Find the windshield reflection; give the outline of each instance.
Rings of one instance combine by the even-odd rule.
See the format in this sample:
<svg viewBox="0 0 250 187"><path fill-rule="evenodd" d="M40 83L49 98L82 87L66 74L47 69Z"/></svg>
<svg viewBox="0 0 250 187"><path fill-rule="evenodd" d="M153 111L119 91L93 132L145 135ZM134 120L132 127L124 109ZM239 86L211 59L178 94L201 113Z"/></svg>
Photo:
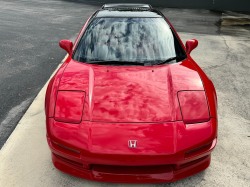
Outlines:
<svg viewBox="0 0 250 187"><path fill-rule="evenodd" d="M158 62L176 56L174 36L169 26L163 18L95 18L91 23L84 35L74 55L74 59L81 62L100 61L121 61L144 62Z"/></svg>

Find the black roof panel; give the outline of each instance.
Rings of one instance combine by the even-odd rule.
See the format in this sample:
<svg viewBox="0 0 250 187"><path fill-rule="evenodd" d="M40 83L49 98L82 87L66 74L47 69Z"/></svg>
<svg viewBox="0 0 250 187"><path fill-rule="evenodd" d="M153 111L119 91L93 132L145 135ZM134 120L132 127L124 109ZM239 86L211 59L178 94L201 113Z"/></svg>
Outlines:
<svg viewBox="0 0 250 187"><path fill-rule="evenodd" d="M129 10L130 9L122 10L113 10L115 9L109 10L107 10L103 9L105 10L101 10L97 13L96 17L146 17L155 18L159 18L163 17L156 11L150 10L144 11L146 10L137 10L133 9Z"/></svg>
<svg viewBox="0 0 250 187"><path fill-rule="evenodd" d="M103 7L103 9L107 8L111 8L126 7L130 7L145 8L150 8L150 9L152 8L151 5L147 4L143 4L131 3L116 3L112 4L107 4L103 5L102 9Z"/></svg>

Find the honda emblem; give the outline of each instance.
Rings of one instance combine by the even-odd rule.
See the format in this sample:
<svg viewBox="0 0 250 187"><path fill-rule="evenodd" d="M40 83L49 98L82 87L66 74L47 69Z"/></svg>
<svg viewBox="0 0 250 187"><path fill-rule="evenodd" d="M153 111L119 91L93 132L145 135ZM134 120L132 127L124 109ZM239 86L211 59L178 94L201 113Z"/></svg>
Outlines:
<svg viewBox="0 0 250 187"><path fill-rule="evenodd" d="M128 140L128 147L131 148L137 148L138 143L137 140Z"/></svg>

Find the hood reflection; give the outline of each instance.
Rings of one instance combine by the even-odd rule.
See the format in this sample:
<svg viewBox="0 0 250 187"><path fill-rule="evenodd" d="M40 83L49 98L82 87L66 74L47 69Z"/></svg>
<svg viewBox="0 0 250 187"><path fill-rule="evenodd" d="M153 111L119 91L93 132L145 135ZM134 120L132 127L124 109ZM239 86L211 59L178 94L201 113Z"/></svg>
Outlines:
<svg viewBox="0 0 250 187"><path fill-rule="evenodd" d="M184 64L190 63L188 60L178 64L146 67L137 66L131 67L90 65L77 62L71 61L67 67L60 82L60 90L81 90L86 92L86 97L83 114L83 120L110 122L157 122L182 120L177 97L177 92L181 90L203 90L203 85L197 72L189 68Z"/></svg>

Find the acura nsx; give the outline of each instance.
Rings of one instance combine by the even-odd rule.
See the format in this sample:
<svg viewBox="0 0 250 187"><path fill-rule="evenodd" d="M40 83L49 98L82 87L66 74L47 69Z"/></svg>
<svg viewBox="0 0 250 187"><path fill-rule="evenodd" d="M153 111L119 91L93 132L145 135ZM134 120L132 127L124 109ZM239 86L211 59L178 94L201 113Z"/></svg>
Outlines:
<svg viewBox="0 0 250 187"><path fill-rule="evenodd" d="M198 41L194 39L187 41L185 47L169 20L159 11L146 4L106 4L87 19L74 44L68 40L62 40L58 45L69 53L67 58L50 81L46 91L45 105L47 141L52 153L52 162L56 168L71 175L95 181L130 183L145 183L172 182L195 174L204 170L210 165L211 153L217 142L217 98L215 89L212 82L192 58L189 53L198 46Z"/></svg>

